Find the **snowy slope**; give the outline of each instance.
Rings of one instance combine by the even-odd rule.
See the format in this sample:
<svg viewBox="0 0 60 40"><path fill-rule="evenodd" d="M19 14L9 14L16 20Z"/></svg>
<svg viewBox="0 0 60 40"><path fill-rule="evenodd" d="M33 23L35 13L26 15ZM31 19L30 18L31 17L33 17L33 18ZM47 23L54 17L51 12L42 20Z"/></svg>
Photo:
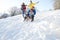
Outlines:
<svg viewBox="0 0 60 40"><path fill-rule="evenodd" d="M33 22L23 22L23 17L20 15L16 15L18 16L11 17L4 19L0 19L0 40L60 40L60 10L55 10L53 11L47 11L41 12L37 12L37 15L35 17L35 21Z"/></svg>

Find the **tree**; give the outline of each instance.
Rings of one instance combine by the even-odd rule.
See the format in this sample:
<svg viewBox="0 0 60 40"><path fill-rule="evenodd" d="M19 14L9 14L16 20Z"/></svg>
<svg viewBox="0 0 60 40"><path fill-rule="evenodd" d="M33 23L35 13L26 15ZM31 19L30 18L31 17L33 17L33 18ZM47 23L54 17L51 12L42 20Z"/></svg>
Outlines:
<svg viewBox="0 0 60 40"><path fill-rule="evenodd" d="M12 7L10 10L11 16L14 16L16 12L17 8L18 7Z"/></svg>
<svg viewBox="0 0 60 40"><path fill-rule="evenodd" d="M14 7L12 7L9 12L11 13L11 16L15 16L16 15L21 14L21 12L20 8Z"/></svg>
<svg viewBox="0 0 60 40"><path fill-rule="evenodd" d="M60 0L54 0L54 9L60 9Z"/></svg>

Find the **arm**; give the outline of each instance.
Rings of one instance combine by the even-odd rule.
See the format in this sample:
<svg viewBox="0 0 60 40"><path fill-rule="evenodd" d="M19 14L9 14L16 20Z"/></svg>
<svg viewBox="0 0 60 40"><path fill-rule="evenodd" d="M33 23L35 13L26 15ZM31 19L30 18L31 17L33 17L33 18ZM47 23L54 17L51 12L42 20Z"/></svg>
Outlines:
<svg viewBox="0 0 60 40"><path fill-rule="evenodd" d="M35 3L36 4L40 3L39 2L39 1Z"/></svg>
<svg viewBox="0 0 60 40"><path fill-rule="evenodd" d="M36 3L40 3L38 2L40 1L36 2Z"/></svg>

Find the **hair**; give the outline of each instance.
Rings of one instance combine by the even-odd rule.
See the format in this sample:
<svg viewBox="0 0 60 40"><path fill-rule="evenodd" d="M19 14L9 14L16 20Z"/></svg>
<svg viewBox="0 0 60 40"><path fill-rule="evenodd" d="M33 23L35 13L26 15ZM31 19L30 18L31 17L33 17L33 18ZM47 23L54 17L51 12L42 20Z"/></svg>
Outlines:
<svg viewBox="0 0 60 40"><path fill-rule="evenodd" d="M24 1L22 4L25 5Z"/></svg>
<svg viewBox="0 0 60 40"><path fill-rule="evenodd" d="M31 3L33 2L31 1L30 1Z"/></svg>

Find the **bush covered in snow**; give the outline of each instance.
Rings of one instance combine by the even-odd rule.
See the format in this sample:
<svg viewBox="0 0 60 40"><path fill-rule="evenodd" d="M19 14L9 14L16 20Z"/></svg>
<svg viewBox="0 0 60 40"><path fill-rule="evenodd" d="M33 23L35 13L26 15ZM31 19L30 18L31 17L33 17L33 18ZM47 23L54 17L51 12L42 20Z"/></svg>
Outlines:
<svg viewBox="0 0 60 40"><path fill-rule="evenodd" d="M5 13L6 14L2 14L0 17L0 19L9 17L9 14Z"/></svg>

